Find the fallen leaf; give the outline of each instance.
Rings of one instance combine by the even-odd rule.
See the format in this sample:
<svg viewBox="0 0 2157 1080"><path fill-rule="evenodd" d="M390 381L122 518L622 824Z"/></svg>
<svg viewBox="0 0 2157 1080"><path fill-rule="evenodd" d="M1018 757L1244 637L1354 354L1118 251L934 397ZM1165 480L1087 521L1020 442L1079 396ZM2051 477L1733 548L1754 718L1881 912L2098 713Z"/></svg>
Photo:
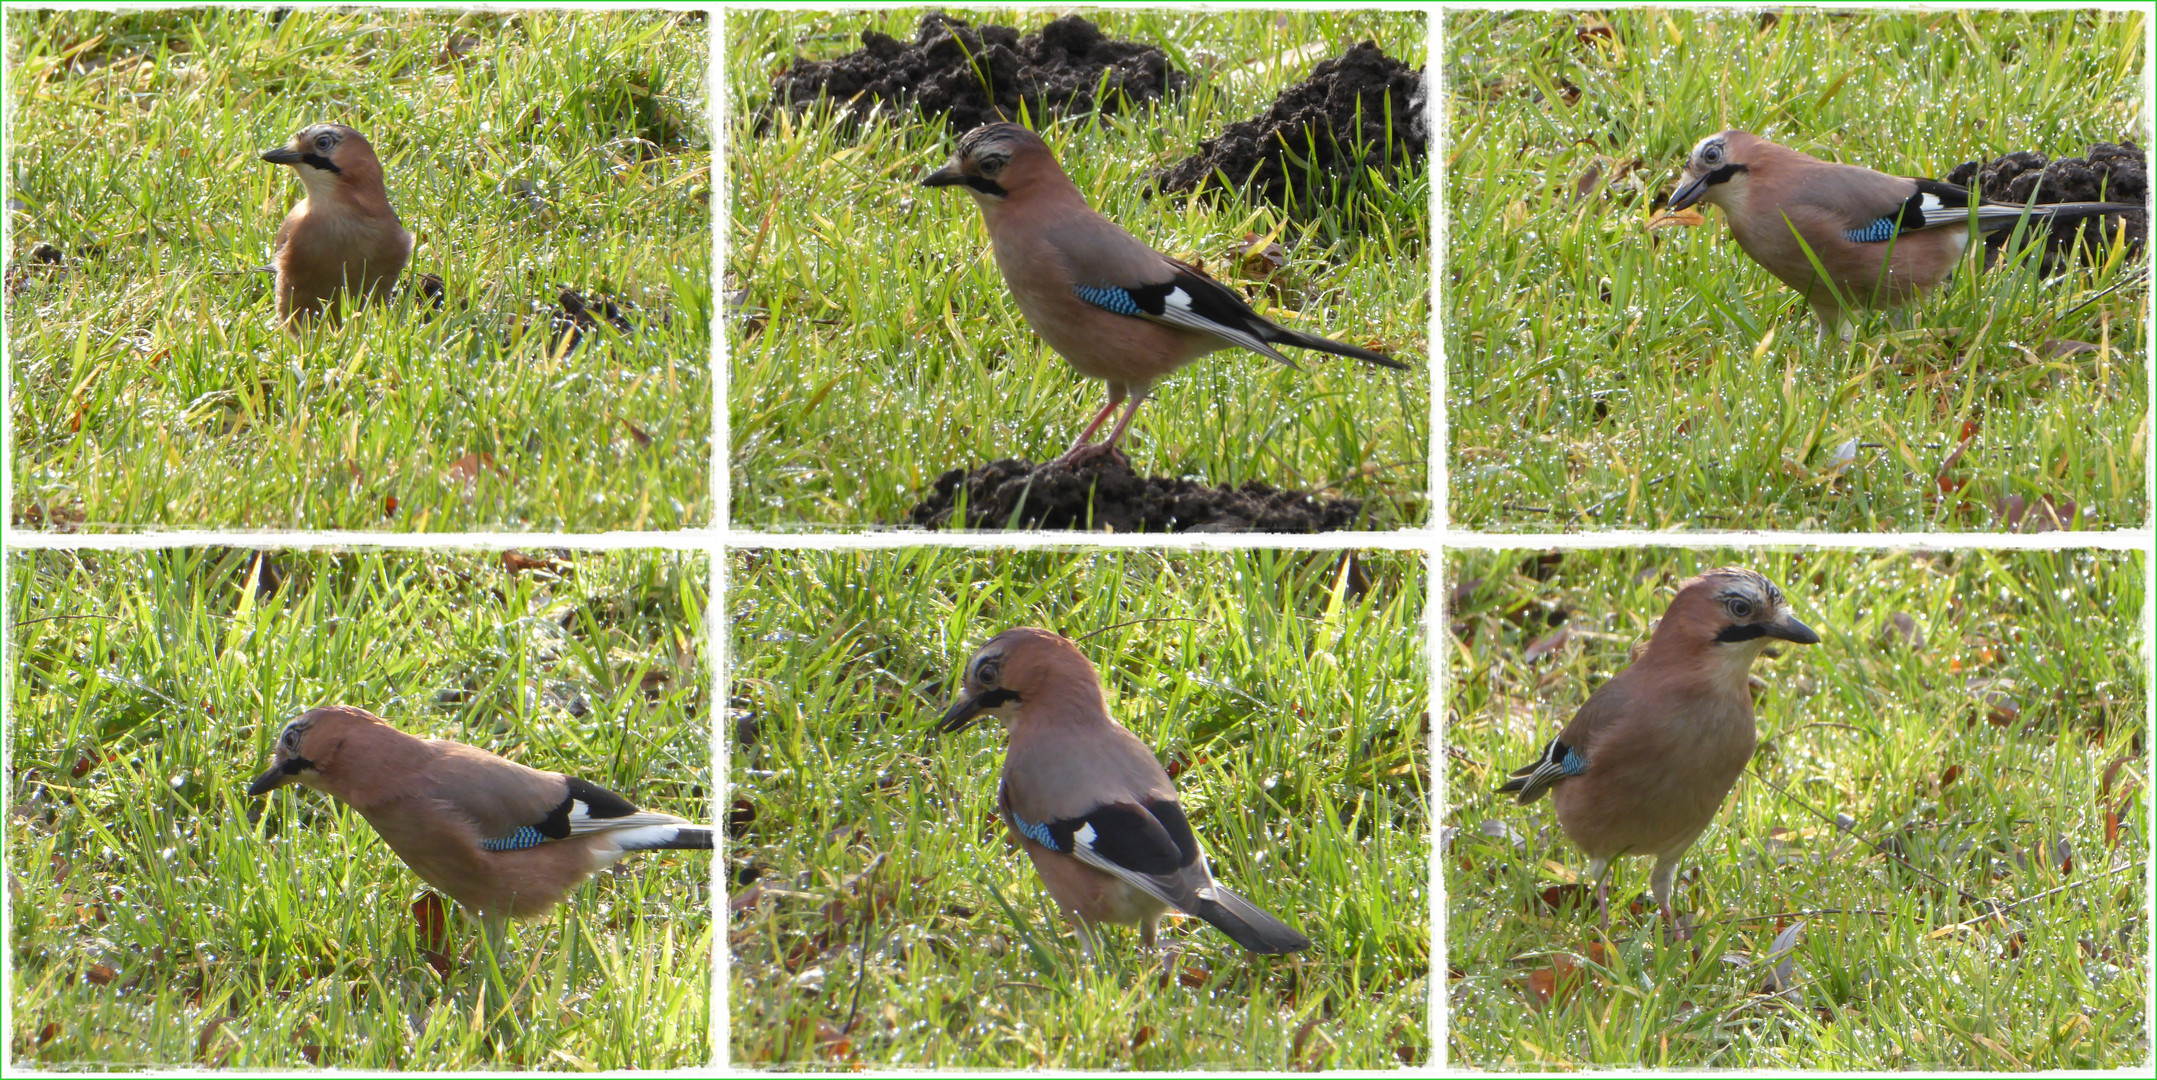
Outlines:
<svg viewBox="0 0 2157 1080"><path fill-rule="evenodd" d="M2073 523L2079 511L2077 504L2071 499L2056 499L2048 493L2040 496L2037 506L2031 507L2023 495L2015 494L2005 496L1995 502L1995 510L2010 531L2025 533L2040 533L2065 530Z"/></svg>
<svg viewBox="0 0 2157 1080"><path fill-rule="evenodd" d="M1662 213L1652 218L1646 226L1650 230L1672 227L1697 227L1705 224L1705 216L1697 208L1689 208L1681 211Z"/></svg>
<svg viewBox="0 0 2157 1080"><path fill-rule="evenodd" d="M1594 163L1574 181L1573 194L1576 201L1583 201L1593 194L1602 183L1603 175L1602 162Z"/></svg>
<svg viewBox="0 0 2157 1080"><path fill-rule="evenodd" d="M755 906L762 899L762 883L757 883L738 893L729 894L728 907L730 913L737 913Z"/></svg>
<svg viewBox="0 0 2157 1080"><path fill-rule="evenodd" d="M1956 446L1941 462L1935 470L1934 478L1937 489L1943 494L1951 494L1959 490L1967 481L1948 478L1947 473L1972 444L1977 436L1975 432L1971 432L1958 442Z"/></svg>
<svg viewBox="0 0 2157 1080"><path fill-rule="evenodd" d="M218 1035L231 1016L219 1016L208 1021L199 1031L194 1058L196 1063L213 1068L222 1067L230 1057L233 1049L232 1040L219 1040ZM216 1051L212 1052L212 1045L216 1043Z"/></svg>
<svg viewBox="0 0 2157 1080"><path fill-rule="evenodd" d="M1569 639L1569 625L1561 624L1557 630L1533 643L1525 649L1522 657L1525 662L1533 663L1546 657L1564 645Z"/></svg>
<svg viewBox="0 0 2157 1080"><path fill-rule="evenodd" d="M1799 976L1792 954L1806 924L1805 920L1799 919L1778 933L1772 942L1768 952L1760 961L1770 967L1758 992L1765 994L1778 994L1790 989Z"/></svg>
<svg viewBox="0 0 2157 1080"><path fill-rule="evenodd" d="M458 459L445 470L445 478L463 483L468 489L475 487L483 474L491 472L500 477L507 477L507 472L498 465L491 454L480 452L466 454Z"/></svg>
<svg viewBox="0 0 2157 1080"><path fill-rule="evenodd" d="M423 958L438 975L448 977L452 964L448 952L450 941L447 903L441 895L430 890L411 903L410 909L416 925L416 935Z"/></svg>
<svg viewBox="0 0 2157 1080"><path fill-rule="evenodd" d="M1523 981L1534 1003L1542 1009L1560 1003L1578 989L1582 981L1582 967L1578 960L1563 954L1552 955L1550 965L1531 972Z"/></svg>

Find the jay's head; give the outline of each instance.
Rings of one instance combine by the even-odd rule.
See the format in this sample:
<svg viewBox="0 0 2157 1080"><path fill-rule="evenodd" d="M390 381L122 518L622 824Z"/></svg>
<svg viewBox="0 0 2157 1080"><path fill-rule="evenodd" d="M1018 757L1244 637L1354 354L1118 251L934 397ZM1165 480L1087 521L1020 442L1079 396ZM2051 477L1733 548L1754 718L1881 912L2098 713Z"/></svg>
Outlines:
<svg viewBox="0 0 2157 1080"><path fill-rule="evenodd" d="M1034 132L1016 123L998 122L975 127L961 138L951 162L922 180L923 187L963 186L985 207L994 205L1050 177L1062 177L1062 171L1045 142Z"/></svg>
<svg viewBox="0 0 2157 1080"><path fill-rule="evenodd" d="M1008 726L1018 710L1035 705L1037 715L1058 715L1062 710L1056 706L1077 705L1089 707L1097 714L1102 714L1100 682L1093 667L1072 641L1046 630L1022 626L1003 632L980 648L967 664L959 695L940 720L935 730L946 734L965 730L982 714L994 715Z"/></svg>
<svg viewBox="0 0 2157 1080"><path fill-rule="evenodd" d="M1820 635L1795 618L1782 591L1764 576L1742 567L1724 567L1706 572L1683 583L1650 639L1649 650L1673 662L1693 661L1715 675L1735 678L1742 685L1752 661L1774 639L1803 645L1819 643Z"/></svg>
<svg viewBox="0 0 2157 1080"><path fill-rule="evenodd" d="M317 787L325 770L334 770L337 759L349 736L373 726L383 726L386 722L365 710L349 707L333 706L311 710L290 721L279 736L270 766L251 782L248 792L250 797L262 796L291 782Z"/></svg>
<svg viewBox="0 0 2157 1080"><path fill-rule="evenodd" d="M295 168L311 199L330 199L342 192L370 192L381 188L381 169L376 155L368 141L356 129L336 124L317 124L300 130L285 145L261 151L259 155L263 161Z"/></svg>
<svg viewBox="0 0 2157 1080"><path fill-rule="evenodd" d="M1749 172L1748 161L1754 157L1753 151L1764 142L1758 137L1743 131L1729 130L1712 135L1700 141L1689 156L1685 170L1667 208L1671 212L1681 211L1703 201L1720 205L1735 192L1743 190Z"/></svg>

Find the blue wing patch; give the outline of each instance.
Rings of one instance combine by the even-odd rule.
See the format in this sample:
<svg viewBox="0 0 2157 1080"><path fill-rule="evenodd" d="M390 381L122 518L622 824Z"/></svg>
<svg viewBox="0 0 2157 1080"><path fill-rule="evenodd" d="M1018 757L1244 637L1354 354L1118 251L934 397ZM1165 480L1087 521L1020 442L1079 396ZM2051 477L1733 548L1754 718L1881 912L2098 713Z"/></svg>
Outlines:
<svg viewBox="0 0 2157 1080"><path fill-rule="evenodd" d="M1562 752L1557 761L1558 768L1567 775L1576 776L1585 772L1588 767L1588 760L1572 747L1560 747Z"/></svg>
<svg viewBox="0 0 2157 1080"><path fill-rule="evenodd" d="M537 827L524 826L504 837L483 840L480 845L482 849L491 852L501 852L521 850L537 846L547 840Z"/></svg>
<svg viewBox="0 0 2157 1080"><path fill-rule="evenodd" d="M1118 287L1090 286L1082 284L1073 287L1076 294L1082 301L1121 315L1137 317L1142 315L1142 311L1128 290Z"/></svg>
<svg viewBox="0 0 2157 1080"><path fill-rule="evenodd" d="M1895 237L1898 231L1897 220L1891 217L1881 217L1860 228L1847 230L1844 234L1845 239L1854 243L1884 243Z"/></svg>
<svg viewBox="0 0 2157 1080"><path fill-rule="evenodd" d="M1015 830L1025 837L1053 851L1064 852L1063 848L1058 845L1049 826L1045 824L1027 822L1015 812L1007 811L1008 818Z"/></svg>

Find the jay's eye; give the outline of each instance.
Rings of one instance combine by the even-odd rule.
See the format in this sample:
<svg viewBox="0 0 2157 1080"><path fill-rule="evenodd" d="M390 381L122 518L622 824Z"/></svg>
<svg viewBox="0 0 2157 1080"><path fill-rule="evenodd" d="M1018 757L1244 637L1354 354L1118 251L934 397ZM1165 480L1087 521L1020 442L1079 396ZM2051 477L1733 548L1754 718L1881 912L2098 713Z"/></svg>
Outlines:
<svg viewBox="0 0 2157 1080"><path fill-rule="evenodd" d="M983 175L992 177L999 173L1009 159L1004 155L985 155L978 159L978 164Z"/></svg>
<svg viewBox="0 0 2157 1080"><path fill-rule="evenodd" d="M1722 159L1723 154L1720 146L1716 144L1710 144L1702 149L1701 155L1703 163L1710 166L1717 165Z"/></svg>
<svg viewBox="0 0 2157 1080"><path fill-rule="evenodd" d="M986 686L992 686L996 685L1000 676L1001 666L1001 657L991 657L983 659L975 668L975 681Z"/></svg>
<svg viewBox="0 0 2157 1080"><path fill-rule="evenodd" d="M325 133L317 137L313 142L318 153L327 154L336 146L336 140L332 135Z"/></svg>
<svg viewBox="0 0 2157 1080"><path fill-rule="evenodd" d="M1739 619L1748 619L1754 614L1754 605L1749 601L1742 599L1732 599L1726 602L1726 609L1732 617Z"/></svg>

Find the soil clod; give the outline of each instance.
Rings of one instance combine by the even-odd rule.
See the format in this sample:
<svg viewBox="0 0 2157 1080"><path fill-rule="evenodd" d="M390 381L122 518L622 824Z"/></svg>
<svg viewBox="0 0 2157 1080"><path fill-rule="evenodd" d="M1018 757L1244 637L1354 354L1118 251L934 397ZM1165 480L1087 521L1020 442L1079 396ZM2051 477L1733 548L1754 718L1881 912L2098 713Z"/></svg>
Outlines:
<svg viewBox="0 0 2157 1080"><path fill-rule="evenodd" d="M1237 532L1310 533L1365 527L1360 499L1275 488L1255 481L1237 487L1215 486L1184 478L1136 476L1124 462L1103 459L1074 469L1053 463L1039 466L1022 459L1001 459L972 470L954 469L937 479L932 495L911 510L910 523L928 528L1090 530L1123 533L1154 532Z"/></svg>
<svg viewBox="0 0 2157 1080"><path fill-rule="evenodd" d="M1385 54L1374 42L1367 41L1315 66L1308 78L1286 90L1260 115L1230 125L1222 134L1201 144L1197 153L1154 177L1155 188L1165 193L1195 192L1225 183L1290 210L1304 214L1333 201L1332 185L1324 177L1357 177L1368 167L1390 178L1403 168L1419 168L1427 153L1426 86L1423 72Z"/></svg>
<svg viewBox="0 0 2157 1080"><path fill-rule="evenodd" d="M1113 114L1178 92L1190 81L1157 46L1108 38L1091 20L1067 14L1022 37L1012 26L975 26L937 11L924 15L911 45L871 29L862 32L863 49L829 60L798 60L774 79L772 105L804 110L824 96L859 123L878 110L913 109L923 118L945 115L954 136L993 120L1019 120L1022 105L1029 123L1038 128L1050 118L1094 112Z"/></svg>

